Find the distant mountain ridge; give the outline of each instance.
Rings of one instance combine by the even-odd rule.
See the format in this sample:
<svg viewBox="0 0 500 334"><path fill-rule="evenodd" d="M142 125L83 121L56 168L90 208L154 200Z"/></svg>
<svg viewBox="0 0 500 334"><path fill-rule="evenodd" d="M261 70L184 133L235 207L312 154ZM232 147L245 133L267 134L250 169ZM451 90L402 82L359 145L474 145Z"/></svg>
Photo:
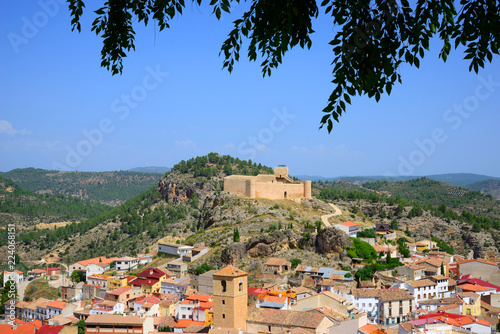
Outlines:
<svg viewBox="0 0 500 334"><path fill-rule="evenodd" d="M126 170L128 171L146 173L151 173L164 174L172 169L168 167L148 166L146 167L137 167L130 169Z"/></svg>
<svg viewBox="0 0 500 334"><path fill-rule="evenodd" d="M426 178L447 183L452 186L464 188L483 192L485 194L490 194L500 200L500 177L496 177L471 173L447 173L445 174L438 174L425 176ZM346 181L360 186L367 182L371 182L381 180L392 182L403 181L408 181L414 179L420 178L423 176L399 176L395 177L381 176L350 176L328 177L304 175L297 175L298 178L302 180L321 181Z"/></svg>
<svg viewBox="0 0 500 334"><path fill-rule="evenodd" d="M20 169L15 169L4 173L0 173L0 176L10 179L24 189L39 194L61 194L114 206L118 205L133 197L138 195L157 184L164 173L153 173L122 171L96 172L63 172L55 170L49 170L33 168L24 168Z"/></svg>

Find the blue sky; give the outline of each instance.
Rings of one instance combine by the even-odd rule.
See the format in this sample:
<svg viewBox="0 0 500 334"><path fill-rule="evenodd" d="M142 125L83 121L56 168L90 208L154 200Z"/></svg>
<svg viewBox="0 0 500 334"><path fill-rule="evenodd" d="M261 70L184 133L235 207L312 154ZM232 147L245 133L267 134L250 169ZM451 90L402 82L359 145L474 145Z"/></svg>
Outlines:
<svg viewBox="0 0 500 334"><path fill-rule="evenodd" d="M403 84L394 87L391 96L383 96L379 103L364 97L357 97L331 133L318 129L324 106L333 87L331 75L333 54L327 42L333 37L331 22L323 15L315 23L312 50L294 49L285 56L283 64L269 77L263 78L258 62L249 62L243 56L231 75L223 69L219 50L235 20L245 8L241 5L218 22L208 7L188 6L184 14L172 22L171 29L160 32L152 25L145 28L136 24L136 50L124 58L124 74L113 76L100 65L101 39L90 32L97 1L88 1L82 22L82 33L71 32L69 11L61 0L21 1L6 0L0 3L0 157L0 171L26 167L88 171L123 170L139 166L171 166L183 159L214 152L250 159L271 166L287 164L292 175L352 176L359 175L422 175L465 172L499 176L500 150L500 69L497 58L477 75L468 71L468 64L459 52L453 53L445 64L438 57L439 41L434 42L419 69L404 65L401 70Z"/></svg>

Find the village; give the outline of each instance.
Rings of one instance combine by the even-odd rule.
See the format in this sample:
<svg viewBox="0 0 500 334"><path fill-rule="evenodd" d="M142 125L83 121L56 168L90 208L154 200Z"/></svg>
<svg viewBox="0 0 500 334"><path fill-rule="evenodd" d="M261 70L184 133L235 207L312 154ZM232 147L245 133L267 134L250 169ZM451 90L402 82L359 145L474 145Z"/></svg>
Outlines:
<svg viewBox="0 0 500 334"><path fill-rule="evenodd" d="M409 245L410 257L404 259L394 246L374 247L386 256L397 258L404 264L390 273L377 273L371 281L357 281L349 270L324 267L314 268L305 263L293 264L287 259L270 257L264 261L262 273L256 275L262 283L257 286L248 285L248 273L232 265L195 275L188 275L187 266L189 262L204 255L208 247L194 247L176 243L160 242L156 254L144 254L137 257L106 258L100 257L76 262L63 274L60 268L49 267L24 273L20 271L4 272L4 282L11 278L17 284L35 277L49 277L53 275L67 275L59 287L61 296L56 301L39 298L28 301L10 300L5 303L6 321L13 323L0 325L1 333L78 333L76 324L83 319L86 333L134 333L151 334L166 331L185 333L316 333L321 334L350 333L354 334L391 333L489 333L495 330L500 309L500 271L497 264L479 259L466 259L440 251L433 241L424 240ZM148 268L135 275L129 275L129 271L148 264L153 257L164 255L179 257L158 268ZM356 223L345 222L345 233L356 236ZM69 279L75 271L85 276L84 282L74 283ZM362 268L363 262L354 265ZM116 275L108 274L111 269Z"/></svg>
<svg viewBox="0 0 500 334"><path fill-rule="evenodd" d="M489 333L496 331L500 312L500 270L497 263L450 254L445 244L426 239L410 242L403 238L396 240L397 234L388 223L377 223L371 229L349 220L331 225L329 219L339 214L337 206L330 204L336 212L322 216L322 223L348 240L366 244L377 258L356 257L356 252L350 254L351 266L332 261L330 266L313 266L305 260L280 258L273 255L259 258L260 268L250 274L236 262L215 269L205 262L211 247L198 245L192 246L167 238L159 240L155 251L132 257L124 254L120 257L97 257L76 262L67 266L53 266L24 272L17 270L3 272L4 285L9 281L19 287L30 281L49 280L58 277L55 283L61 297L53 300L36 296L35 287L32 300L22 297L25 291L19 291L19 297L5 301L5 321L0 326L0 333L47 334L134 333L151 334L162 332L227 334L264 333L300 334L304 333L331 334ZM232 176L224 178L224 191L240 196L291 200L311 197L310 181L294 181L288 175L288 167L278 166L274 175ZM363 270L380 263L393 264L366 277L358 275ZM156 259L165 259L160 266L151 265ZM187 270L195 264L197 270Z"/></svg>

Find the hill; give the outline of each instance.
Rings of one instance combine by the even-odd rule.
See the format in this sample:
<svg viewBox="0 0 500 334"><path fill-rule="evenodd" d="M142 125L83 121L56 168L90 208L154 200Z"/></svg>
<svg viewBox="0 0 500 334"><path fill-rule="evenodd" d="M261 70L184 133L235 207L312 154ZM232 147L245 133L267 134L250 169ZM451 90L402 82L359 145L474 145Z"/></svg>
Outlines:
<svg viewBox="0 0 500 334"><path fill-rule="evenodd" d="M285 200L249 199L222 192L223 177L232 174L256 175L260 173L271 173L273 169L254 162L211 153L206 155L179 162L153 187L120 205L89 219L50 230L33 230L19 235L17 250L23 260L36 260L50 255L67 263L98 256L122 256L155 250L160 239L200 246L212 246L209 255L202 260L217 266L227 263L237 264L248 270L257 270L264 257L274 256L296 258L315 266L328 266L350 265L350 259L346 250L349 244L336 229L322 225L318 233L316 222L321 221L321 217L335 210L324 202L333 202L343 213L330 219L331 224L351 220L363 227L372 227L379 222L391 223L400 238L405 236L411 241L435 237L443 247L464 255L471 253L497 262L500 225L495 204L488 196L428 179L422 179L398 183L373 182L362 187L346 182L314 182L314 193L317 198L299 201ZM458 199L464 200L456 202L465 207L478 200L483 208L488 203L493 205L490 217L470 212L465 209L449 208L439 201L452 202ZM411 198L420 196L423 204ZM408 200L389 191L407 196ZM235 237L236 229L239 237Z"/></svg>
<svg viewBox="0 0 500 334"><path fill-rule="evenodd" d="M150 166L148 167L138 167L130 169L127 171L136 172L147 173L151 173L162 174L162 175L171 170L171 168L166 167L162 167Z"/></svg>
<svg viewBox="0 0 500 334"><path fill-rule="evenodd" d="M6 226L9 224L15 224L17 230L25 232L36 229L55 228L83 220L94 217L112 208L103 204L80 200L80 199L59 194L55 195L45 194L35 194L29 191L24 190L10 179L6 179L0 176L0 246L6 242Z"/></svg>
<svg viewBox="0 0 500 334"><path fill-rule="evenodd" d="M1 174L4 178L9 178L22 187L22 188L38 194L61 194L76 197L81 199L115 206L124 202L128 199L140 194L156 184L163 174L125 171L99 172L64 172L32 168L25 168L23 169L17 169Z"/></svg>
<svg viewBox="0 0 500 334"><path fill-rule="evenodd" d="M500 200L500 180L488 179L489 180L485 180L467 185L466 188L471 190L478 191L485 194L489 194L496 198Z"/></svg>
<svg viewBox="0 0 500 334"><path fill-rule="evenodd" d="M478 191L474 191L458 187L454 187L446 183L433 180L424 177L417 179L411 180L404 182L394 182L382 181L368 182L363 185L366 188L381 192L394 197L399 197L407 201L419 201L421 204L435 206L444 205L458 212L466 211L474 214L497 219L500 217L500 202L490 195L485 195Z"/></svg>
<svg viewBox="0 0 500 334"><path fill-rule="evenodd" d="M468 187L468 185L490 179L499 179L490 176L468 173L450 173L448 174L430 175L425 177L438 181L442 181L456 187L465 187L474 190Z"/></svg>

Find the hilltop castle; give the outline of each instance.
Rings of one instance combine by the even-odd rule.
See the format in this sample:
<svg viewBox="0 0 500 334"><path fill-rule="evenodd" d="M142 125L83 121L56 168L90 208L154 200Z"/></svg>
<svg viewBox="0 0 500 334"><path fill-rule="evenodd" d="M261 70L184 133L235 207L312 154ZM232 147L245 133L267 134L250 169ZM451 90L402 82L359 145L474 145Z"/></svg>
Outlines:
<svg viewBox="0 0 500 334"><path fill-rule="evenodd" d="M224 178L224 191L233 194L244 196L251 198L286 199L292 199L311 198L311 181L293 181L288 175L288 167L282 166L274 167L274 175L260 174L256 176L236 175L228 176Z"/></svg>

